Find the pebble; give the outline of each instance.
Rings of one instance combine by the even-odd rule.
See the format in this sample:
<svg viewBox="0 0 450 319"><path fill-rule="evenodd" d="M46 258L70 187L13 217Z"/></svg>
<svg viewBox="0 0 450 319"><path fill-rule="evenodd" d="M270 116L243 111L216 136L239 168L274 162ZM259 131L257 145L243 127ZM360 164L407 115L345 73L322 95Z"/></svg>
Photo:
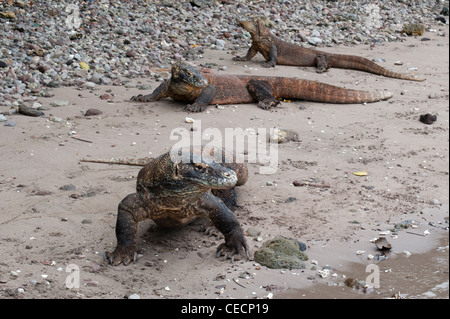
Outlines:
<svg viewBox="0 0 450 319"><path fill-rule="evenodd" d="M13 121L7 121L4 125L4 126L9 127L15 127L16 125L17 124Z"/></svg>
<svg viewBox="0 0 450 319"><path fill-rule="evenodd" d="M141 299L140 295L136 294L132 294L128 296L127 299Z"/></svg>
<svg viewBox="0 0 450 319"><path fill-rule="evenodd" d="M249 227L246 231L246 235L251 237L255 237L255 238L259 236L260 236L262 231L259 228L255 227Z"/></svg>
<svg viewBox="0 0 450 319"><path fill-rule="evenodd" d="M94 116L103 114L104 113L100 110L96 109L89 109L85 112L85 116Z"/></svg>
<svg viewBox="0 0 450 319"><path fill-rule="evenodd" d="M67 100L56 100L52 102L52 106L56 107L67 106L69 105L69 101Z"/></svg>

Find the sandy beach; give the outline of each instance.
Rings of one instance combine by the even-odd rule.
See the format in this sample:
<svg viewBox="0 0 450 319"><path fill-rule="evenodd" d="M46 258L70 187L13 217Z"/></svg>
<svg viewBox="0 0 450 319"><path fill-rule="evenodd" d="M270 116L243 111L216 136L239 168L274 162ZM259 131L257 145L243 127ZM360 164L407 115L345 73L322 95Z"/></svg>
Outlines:
<svg viewBox="0 0 450 319"><path fill-rule="evenodd" d="M125 86L98 85L92 88L61 87L52 90L53 97L39 99L39 103L48 108L42 118L15 114L7 116L13 127L0 125L0 145L2 166L0 170L0 256L0 298L127 298L131 296L154 299L303 298L448 298L449 84L449 39L429 30L424 34L430 41L421 41L421 37L405 37L405 41L378 45L340 46L321 49L330 52L359 55L371 59L383 58L382 66L401 73L409 73L428 78L425 82L404 81L351 70L332 69L324 74L317 74L313 68L278 66L272 69L261 68L261 55L249 62L233 62L231 50L207 50L196 65L213 64L212 72L220 74L278 75L311 79L348 88L372 91L390 90L395 96L389 100L370 104L337 105L299 101L287 101L267 112L254 104L211 106L203 113L187 113L183 104L167 99L152 103L129 102L133 95L148 93L160 84L152 79L134 78ZM256 227L261 233L259 239L247 236L252 259L233 262L215 257L215 249L224 239L206 236L197 222L181 229L168 232L157 227L151 220L140 223L138 238L139 259L128 266L110 266L103 259L103 253L114 249L117 240L114 232L118 203L134 190L139 167L79 162L83 159L98 159L155 157L169 150L174 141L169 138L175 128L191 128L185 117L201 120L202 128L218 128L222 133L227 128L251 129L280 127L297 131L301 141L278 145L278 166L275 174L265 175L259 173L260 163L249 163L249 181L239 189L236 214L244 230ZM304 270L270 269L253 261L253 253L267 240L281 235L306 243L309 259ZM345 284L346 279L366 280L371 273L366 271L369 264L377 265L381 287L372 289L354 289ZM380 253L370 240L379 236L381 232L393 247L380 262L368 258ZM414 227L391 234L395 224L414 219ZM437 121L430 125L419 122L419 116L426 113L437 114ZM103 114L85 117L85 111L94 108ZM68 105L54 107L53 102L69 101ZM448 35L448 25L436 27ZM294 187L293 181L305 182L306 186ZM356 176L354 172L367 172L367 176ZM73 268L79 276L72 282ZM105 94L111 95L108 101L99 97Z"/></svg>

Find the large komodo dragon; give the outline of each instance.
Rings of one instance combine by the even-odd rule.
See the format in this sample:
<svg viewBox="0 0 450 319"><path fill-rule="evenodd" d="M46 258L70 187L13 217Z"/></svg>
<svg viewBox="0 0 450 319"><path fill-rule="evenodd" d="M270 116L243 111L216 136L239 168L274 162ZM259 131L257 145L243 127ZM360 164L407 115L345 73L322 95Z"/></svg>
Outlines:
<svg viewBox="0 0 450 319"><path fill-rule="evenodd" d="M117 246L112 253L106 252L105 257L111 264L116 265L122 263L126 265L136 259L136 238L138 223L149 218L162 227L179 227L187 224L199 217L208 217L212 223L225 237L225 241L217 249L217 256L223 255L234 260L235 256L245 252L248 259L248 247L241 226L231 209L236 205L236 197L234 187L242 185L247 181L248 175L246 164L237 162L235 155L223 151L212 153L213 157L207 156L199 151L191 149L181 154L170 152L164 154L156 158L140 170L137 177L136 192L129 195L122 200L118 207L118 213L116 227Z"/></svg>
<svg viewBox="0 0 450 319"><path fill-rule="evenodd" d="M391 98L393 94L389 92L372 92L348 89L313 81L296 78L264 76L240 75L215 75L211 73L201 72L195 68L183 62L177 62L171 68L171 78L165 81L149 95L132 96L131 101L152 102L157 101L163 98L169 97L175 100L190 103L186 106L186 110L194 112L202 112L209 104L233 104L258 102L258 106L264 109L268 109L276 106L280 103L279 99L294 99L330 103L339 103L343 104L375 102Z"/></svg>
<svg viewBox="0 0 450 319"><path fill-rule="evenodd" d="M245 57L236 57L232 59L235 61L250 61L259 51L267 61L262 64L263 67L273 67L277 64L281 65L302 66L308 67L315 66L318 73L322 73L333 67L338 68L358 70L393 78L416 81L423 81L426 79L420 79L410 75L405 75L388 70L369 60L359 56L327 53L322 51L303 47L292 43L287 42L276 36L265 26L265 22L261 17L249 20L238 20L238 22L245 30L249 32L252 38L252 44Z"/></svg>

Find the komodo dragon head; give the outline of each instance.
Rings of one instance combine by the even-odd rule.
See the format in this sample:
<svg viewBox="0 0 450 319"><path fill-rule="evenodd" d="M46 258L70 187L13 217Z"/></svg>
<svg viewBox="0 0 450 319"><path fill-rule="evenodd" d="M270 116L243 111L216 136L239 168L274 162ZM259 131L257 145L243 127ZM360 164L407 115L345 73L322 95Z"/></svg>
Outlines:
<svg viewBox="0 0 450 319"><path fill-rule="evenodd" d="M172 77L171 80L176 82L180 82L191 85L191 86L200 88L204 88L208 86L208 80L201 74L199 70L188 64L181 61L179 61L172 66L171 73Z"/></svg>
<svg viewBox="0 0 450 319"><path fill-rule="evenodd" d="M201 93L209 84L208 80L202 75L200 71L186 63L179 61L172 66L170 84L169 89L171 98L175 100L186 102L194 102Z"/></svg>
<svg viewBox="0 0 450 319"><path fill-rule="evenodd" d="M189 152L183 153L179 150L166 153L156 158L139 172L138 177L138 188L144 188L152 193L156 193L160 194L164 193L171 194L175 192L179 194L201 192L210 189L227 189L235 186L238 180L235 170L224 167L218 162L195 152Z"/></svg>
<svg viewBox="0 0 450 319"><path fill-rule="evenodd" d="M188 183L194 184L199 187L203 187L213 189L229 188L235 186L237 182L237 174L231 169L224 167L217 162L206 158L194 153L190 153L189 160L183 159L174 163L173 172L175 179L182 180Z"/></svg>
<svg viewBox="0 0 450 319"><path fill-rule="evenodd" d="M266 28L273 27L273 23L271 21L264 17L256 17L254 18L247 19L245 18L241 19L237 19L237 23L247 31L251 34L252 38L258 38L271 32Z"/></svg>

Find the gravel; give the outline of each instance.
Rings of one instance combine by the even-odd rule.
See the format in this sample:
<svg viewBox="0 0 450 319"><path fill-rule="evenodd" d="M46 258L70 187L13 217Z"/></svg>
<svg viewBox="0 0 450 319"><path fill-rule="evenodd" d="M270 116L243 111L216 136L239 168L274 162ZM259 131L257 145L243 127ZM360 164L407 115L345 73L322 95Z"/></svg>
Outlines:
<svg viewBox="0 0 450 319"><path fill-rule="evenodd" d="M431 24L448 23L448 1L370 1L291 1L285 0L263 1L207 1L171 1L165 0L143 1L84 0L75 5L73 1L0 1L0 106L17 107L17 101L29 96L45 96L51 88L63 86L75 86L86 90L99 85L123 85L123 79L141 77L161 78L157 70L168 66L178 59L193 61L201 60L207 49L225 50L242 54L250 44L250 35L236 24L236 17L264 15L273 23L275 33L288 41L294 41L306 46L322 46L372 44L381 44L387 41L401 41L407 36L401 32L404 24L417 23L429 28Z"/></svg>

